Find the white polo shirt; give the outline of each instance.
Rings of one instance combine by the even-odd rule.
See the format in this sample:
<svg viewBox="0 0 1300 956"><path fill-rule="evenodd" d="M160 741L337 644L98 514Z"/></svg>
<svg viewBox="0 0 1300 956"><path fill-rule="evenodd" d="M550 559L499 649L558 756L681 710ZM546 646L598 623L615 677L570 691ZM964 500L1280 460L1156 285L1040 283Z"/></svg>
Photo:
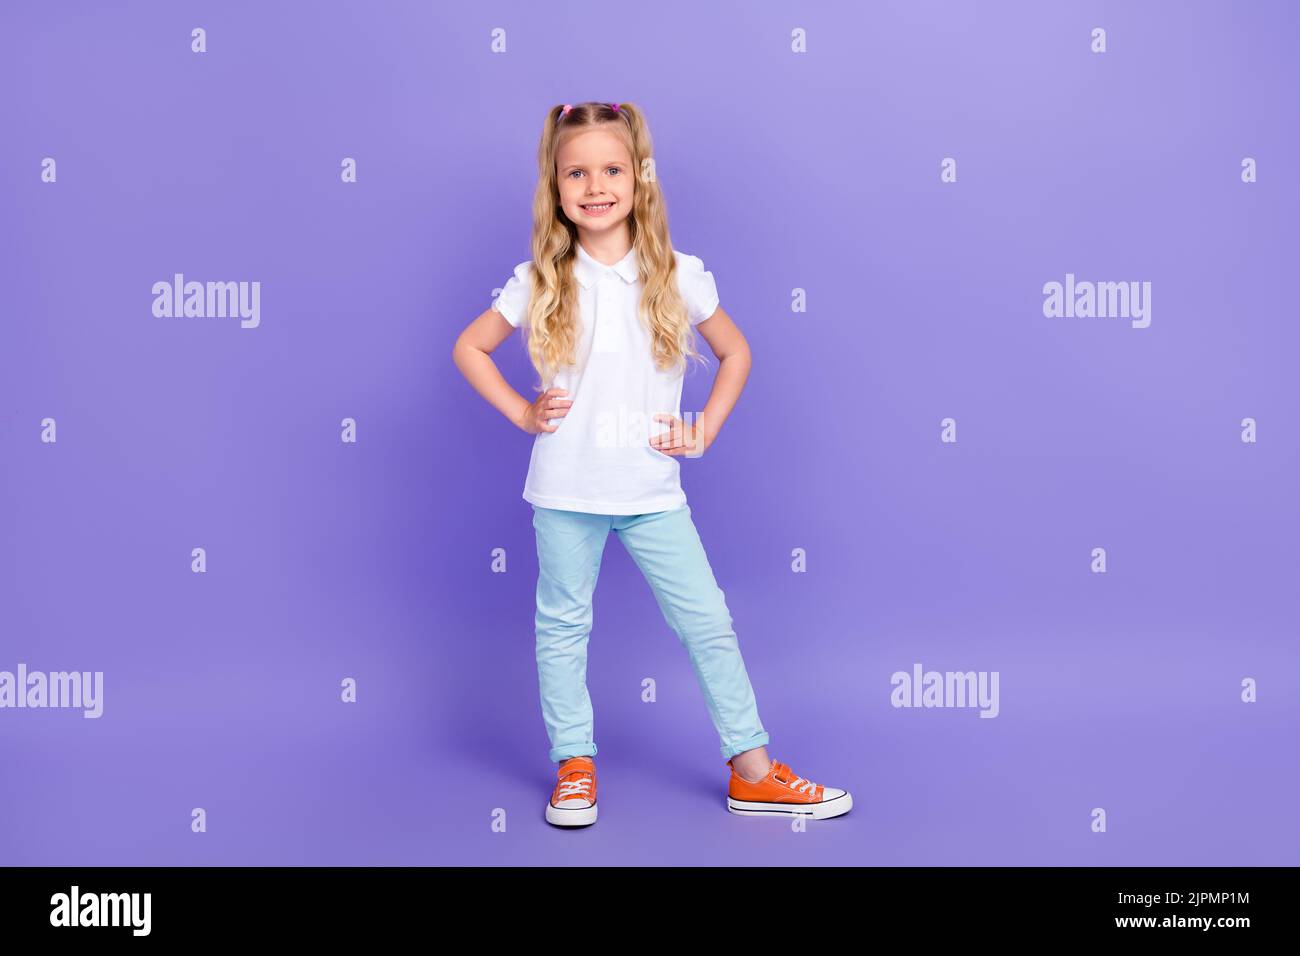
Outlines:
<svg viewBox="0 0 1300 956"><path fill-rule="evenodd" d="M651 358L649 334L636 314L641 288L634 248L613 267L598 262L579 243L573 267L578 289L580 327L575 350L576 366L560 369L551 387L566 388L573 403L564 417L551 420L558 430L536 434L522 498L540 507L614 515L640 514L677 508L687 503L679 480L680 460L650 447L649 438L669 430L669 423L653 421L654 414L665 413L681 418L682 374L657 370ZM692 327L712 316L720 301L714 280L699 258L675 251L677 281ZM492 305L513 326L527 325L533 262L520 263Z"/></svg>

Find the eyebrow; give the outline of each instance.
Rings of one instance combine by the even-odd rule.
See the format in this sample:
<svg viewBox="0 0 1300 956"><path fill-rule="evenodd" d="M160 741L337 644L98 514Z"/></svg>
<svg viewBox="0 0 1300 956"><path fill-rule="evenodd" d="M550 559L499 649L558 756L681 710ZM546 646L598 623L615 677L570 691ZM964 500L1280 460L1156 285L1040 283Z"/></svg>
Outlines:
<svg viewBox="0 0 1300 956"><path fill-rule="evenodd" d="M599 168L607 168L611 166L625 166L627 164L620 160L612 160L599 164ZM562 167L561 171L566 172L575 169L586 169L587 167L577 163L572 163Z"/></svg>

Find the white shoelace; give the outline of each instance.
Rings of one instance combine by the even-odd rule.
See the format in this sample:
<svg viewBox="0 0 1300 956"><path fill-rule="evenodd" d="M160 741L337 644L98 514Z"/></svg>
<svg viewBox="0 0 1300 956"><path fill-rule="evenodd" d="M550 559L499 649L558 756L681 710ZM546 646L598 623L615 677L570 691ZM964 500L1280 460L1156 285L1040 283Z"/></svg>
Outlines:
<svg viewBox="0 0 1300 956"><path fill-rule="evenodd" d="M817 786L814 782L807 778L797 777L791 782L781 779L779 772L774 778L780 783L789 787L797 792L801 792L809 794L814 794ZM777 763L773 760L773 767Z"/></svg>
<svg viewBox="0 0 1300 956"><path fill-rule="evenodd" d="M591 782L589 778L582 778L575 781L563 780L559 782L559 797L562 799L566 797L574 796L587 797L586 791Z"/></svg>

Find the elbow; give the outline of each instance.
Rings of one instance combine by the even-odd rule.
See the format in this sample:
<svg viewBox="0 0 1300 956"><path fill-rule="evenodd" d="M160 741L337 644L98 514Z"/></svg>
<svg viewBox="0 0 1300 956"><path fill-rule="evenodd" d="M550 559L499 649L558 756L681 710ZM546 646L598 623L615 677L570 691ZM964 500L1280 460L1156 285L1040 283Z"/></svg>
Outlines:
<svg viewBox="0 0 1300 956"><path fill-rule="evenodd" d="M721 357L723 361L730 360L734 365L748 370L752 364L752 356L747 342L743 340Z"/></svg>
<svg viewBox="0 0 1300 956"><path fill-rule="evenodd" d="M469 337L468 333L462 333L455 342L452 349L452 361L463 373L471 366L470 359L476 353L489 357L492 353L478 345Z"/></svg>

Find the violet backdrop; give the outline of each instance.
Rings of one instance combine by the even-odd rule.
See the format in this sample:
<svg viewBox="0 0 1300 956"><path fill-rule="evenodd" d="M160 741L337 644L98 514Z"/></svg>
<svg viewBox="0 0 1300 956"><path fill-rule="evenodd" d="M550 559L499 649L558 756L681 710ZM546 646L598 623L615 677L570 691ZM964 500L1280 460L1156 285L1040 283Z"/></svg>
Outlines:
<svg viewBox="0 0 1300 956"><path fill-rule="evenodd" d="M0 864L1152 864L1300 864L1296 730L1300 710L1295 269L1298 8L1283 2L478 3L244 2L6 3L0 13L0 168L5 304L0 350L0 669L103 671L104 716L57 709L0 709ZM610 538L597 591L590 655L602 812L594 829L557 832L541 820L553 778L537 695L532 623L537 552L522 488L532 441L473 393L450 360L452 342L528 254L537 139L546 109L585 98L636 103L648 111L676 249L701 257L753 352L752 376L735 412L705 457L682 462L683 487L733 616L774 755L817 781L853 791L854 811L796 834L784 820L735 818L725 811L726 767L687 658L628 554ZM151 285L180 271L190 280L261 282L261 322L153 317ZM891 707L891 674L924 668L1000 673L1000 713ZM1152 283L1151 323L1043 317L1043 284L1065 278ZM516 334L495 356L521 393L533 382ZM688 378L682 409L703 407L712 370ZM339 701L344 677L357 679L357 703ZM957 183L939 181L945 156L958 161ZM340 181L342 158L356 158L358 182ZM641 702L642 678L656 678L658 702ZM1089 571L1095 547L1107 549L1107 573ZM207 53L191 52L192 28L207 30ZM1092 28L1106 28L1107 52L1090 51ZM190 571L194 547L207 549L207 573ZM944 418L957 420L957 443L939 441ZM57 183L41 182L43 158L57 160ZM57 420L57 443L39 440L45 417ZM1241 701L1243 678L1258 681L1258 702ZM1258 161L1258 182L1241 181L1244 157ZM357 420L357 444L338 439L347 417ZM1241 441L1243 418L1258 422L1258 442Z"/></svg>

